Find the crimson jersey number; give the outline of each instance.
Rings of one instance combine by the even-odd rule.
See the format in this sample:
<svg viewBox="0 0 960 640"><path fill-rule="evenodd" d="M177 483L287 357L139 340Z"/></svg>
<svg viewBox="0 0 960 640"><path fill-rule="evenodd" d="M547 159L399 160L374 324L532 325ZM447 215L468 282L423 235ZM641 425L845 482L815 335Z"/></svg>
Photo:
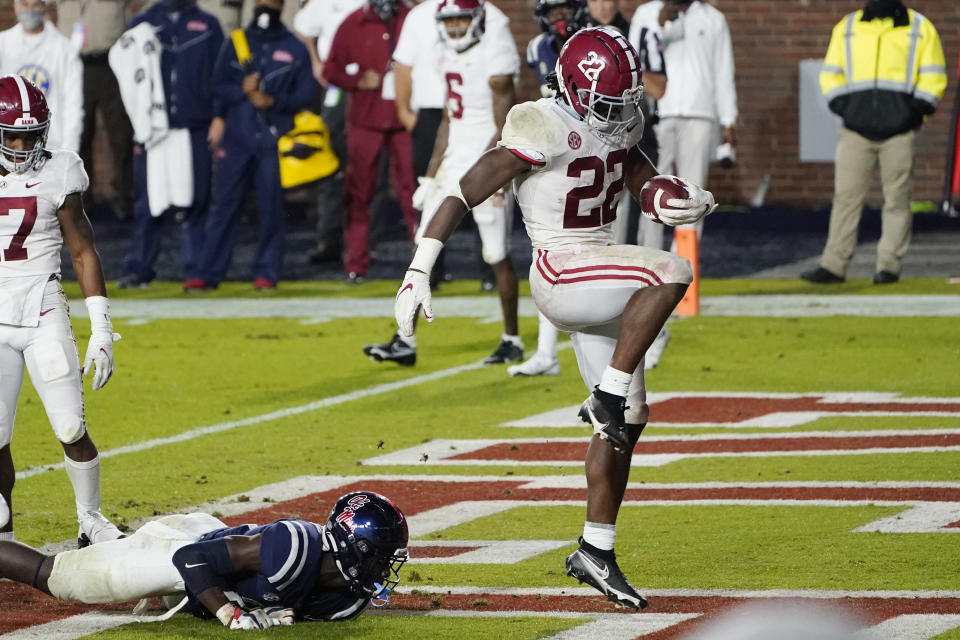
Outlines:
<svg viewBox="0 0 960 640"><path fill-rule="evenodd" d="M620 149L610 152L605 161L596 156L587 156L574 159L567 167L567 177L579 178L587 171L593 171L593 183L572 188L567 194L565 206L563 228L574 229L599 227L613 222L616 218L616 200L625 183L624 166L627 155L627 150ZM600 197L604 190L605 177L608 173L615 174L615 178L606 188L606 196L601 205L593 208L586 214L580 213L581 201L594 199Z"/></svg>
<svg viewBox="0 0 960 640"><path fill-rule="evenodd" d="M9 216L22 215L20 224L9 245L2 253L4 261L9 262L27 260L28 252L23 246L34 226L37 218L37 203L35 195L28 197L10 197L0 198L0 227L5 222L1 216Z"/></svg>
<svg viewBox="0 0 960 640"><path fill-rule="evenodd" d="M458 92L463 86L463 77L458 73L446 73L445 78L447 89L447 108L449 117L455 119L460 119L463 115L463 100L462 95Z"/></svg>

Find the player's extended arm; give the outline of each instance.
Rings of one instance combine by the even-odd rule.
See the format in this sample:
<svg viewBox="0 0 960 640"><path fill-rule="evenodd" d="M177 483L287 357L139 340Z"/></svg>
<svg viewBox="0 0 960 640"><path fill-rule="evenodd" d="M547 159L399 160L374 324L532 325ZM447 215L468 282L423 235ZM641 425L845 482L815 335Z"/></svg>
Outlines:
<svg viewBox="0 0 960 640"><path fill-rule="evenodd" d="M91 323L91 334L83 365L83 375L94 369L93 390L101 389L111 377L114 369L113 354L113 342L120 337L113 331L101 262L95 246L92 226L84 211L81 194L77 192L68 195L58 211L58 218L63 238L71 254L73 265L88 311Z"/></svg>
<svg viewBox="0 0 960 640"><path fill-rule="evenodd" d="M512 75L500 75L490 77L489 84L492 91L492 102L494 119L497 129L487 148L494 148L501 137L509 110L514 106L516 99L514 79Z"/></svg>
<svg viewBox="0 0 960 640"><path fill-rule="evenodd" d="M417 113L411 108L412 86L412 67L394 60L395 86L395 91L396 95L395 104L398 118L403 126L409 131L412 131L416 123L417 117Z"/></svg>
<svg viewBox="0 0 960 640"><path fill-rule="evenodd" d="M187 590L194 594L199 602L225 625L232 629L258 629L283 624L293 624L293 614L291 610L277 608L246 611L230 600L225 593L229 576L254 574L261 570L260 557L261 535L249 536L232 536L194 543L178 549L172 557L172 562L182 577Z"/></svg>
<svg viewBox="0 0 960 640"><path fill-rule="evenodd" d="M422 212L434 189L435 183L435 177L438 171L448 143L449 133L449 121L448 112L444 108L441 122L438 128L432 153L426 171L425 175L417 177L418 185L412 196L412 204L414 208Z"/></svg>
<svg viewBox="0 0 960 640"><path fill-rule="evenodd" d="M625 185L631 194L635 201L639 202L640 191L648 180L658 174L659 172L650 159L640 150L638 146L634 146L629 150L625 166Z"/></svg>
<svg viewBox="0 0 960 640"><path fill-rule="evenodd" d="M652 217L655 221L672 226L695 223L713 211L717 207L712 193L692 183L685 182L689 197L682 199L671 199L667 201L669 207L660 211L658 217ZM659 173L657 169L637 145L629 150L625 168L625 185L638 205L642 205L640 197L641 190L648 181ZM649 212L644 211L644 215L651 217Z"/></svg>
<svg viewBox="0 0 960 640"><path fill-rule="evenodd" d="M530 162L521 158L505 148L499 147L485 152L463 176L452 192L443 199L426 230L395 299L395 314L400 334L404 336L413 336L413 322L418 311L422 307L427 321L433 320L429 282L429 274L445 242L460 223L466 212L487 199L507 183L531 168Z"/></svg>
<svg viewBox="0 0 960 640"><path fill-rule="evenodd" d="M642 74L644 87L644 92L656 100L663 98L666 89L667 81L667 75L664 73L656 73L644 70Z"/></svg>

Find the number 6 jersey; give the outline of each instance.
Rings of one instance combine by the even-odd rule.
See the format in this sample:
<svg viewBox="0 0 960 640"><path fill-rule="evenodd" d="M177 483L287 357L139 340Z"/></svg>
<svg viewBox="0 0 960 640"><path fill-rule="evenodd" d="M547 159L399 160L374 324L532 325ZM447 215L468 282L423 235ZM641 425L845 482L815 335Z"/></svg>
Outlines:
<svg viewBox="0 0 960 640"><path fill-rule="evenodd" d="M39 168L22 173L10 173L0 177L0 324L19 326L37 326L44 285L51 275L60 273L60 253L63 242L57 213L69 194L83 191L88 187L89 181L79 156L71 151L59 150L51 152L49 157Z"/></svg>
<svg viewBox="0 0 960 640"><path fill-rule="evenodd" d="M514 179L513 186L533 249L557 250L575 245L607 246L614 243L613 228L617 207L624 193L624 168L628 149L637 144L642 134L643 125L638 125L622 139L608 140L597 135L589 125L571 114L552 97L515 105L509 113L498 146L504 147L533 165L530 170Z"/></svg>

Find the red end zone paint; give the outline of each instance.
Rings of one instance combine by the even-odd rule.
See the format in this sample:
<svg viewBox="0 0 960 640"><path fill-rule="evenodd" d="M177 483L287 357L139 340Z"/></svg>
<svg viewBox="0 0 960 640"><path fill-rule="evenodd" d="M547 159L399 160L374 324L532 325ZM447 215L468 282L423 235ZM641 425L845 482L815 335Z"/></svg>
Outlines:
<svg viewBox="0 0 960 640"><path fill-rule="evenodd" d="M881 448L918 448L956 446L960 445L960 433L945 433L936 435L923 435L819 437L805 437L681 440L640 440L634 453L638 455L667 454L703 454L761 452L797 452L827 450L855 450ZM589 441L581 442L558 442L545 445L540 443L532 444L506 442L471 452L444 457L443 460L486 460L531 461L583 460Z"/></svg>
<svg viewBox="0 0 960 640"><path fill-rule="evenodd" d="M824 402L818 397L786 398L712 397L678 397L651 404L650 421L660 423L738 423L774 413L817 412L839 413L882 412L893 414L904 414L920 412L943 412L960 414L960 403L914 402Z"/></svg>

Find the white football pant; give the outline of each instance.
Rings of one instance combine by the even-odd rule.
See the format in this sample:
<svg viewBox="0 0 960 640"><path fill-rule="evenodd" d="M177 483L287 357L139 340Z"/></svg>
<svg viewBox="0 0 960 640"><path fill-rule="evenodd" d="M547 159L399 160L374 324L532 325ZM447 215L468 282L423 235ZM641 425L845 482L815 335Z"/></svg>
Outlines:
<svg viewBox="0 0 960 640"><path fill-rule="evenodd" d="M531 294L538 308L549 321L559 329L570 333L582 378L590 392L599 384L604 369L609 365L616 346L622 314L634 292L647 287L673 283L689 284L692 280L692 267L687 260L663 251L629 245L579 246L579 252L564 252L535 250L530 274ZM643 360L634 372L627 400L627 423L642 424L647 420L648 410L645 400Z"/></svg>
<svg viewBox="0 0 960 640"><path fill-rule="evenodd" d="M8 445L11 441L19 393L22 385L25 366L43 405L57 438L63 443L70 444L80 439L86 432L83 409L83 395L80 362L76 342L71 329L66 297L58 280L52 280L47 283L41 308L41 315L38 327L19 327L0 324L0 447Z"/></svg>
<svg viewBox="0 0 960 640"><path fill-rule="evenodd" d="M56 554L48 583L51 594L62 600L75 600L90 604L131 601L157 596L181 594L185 591L183 580L172 561L173 554L182 547L194 542L202 535L226 526L223 522L206 513L168 515L147 523L128 537Z"/></svg>

